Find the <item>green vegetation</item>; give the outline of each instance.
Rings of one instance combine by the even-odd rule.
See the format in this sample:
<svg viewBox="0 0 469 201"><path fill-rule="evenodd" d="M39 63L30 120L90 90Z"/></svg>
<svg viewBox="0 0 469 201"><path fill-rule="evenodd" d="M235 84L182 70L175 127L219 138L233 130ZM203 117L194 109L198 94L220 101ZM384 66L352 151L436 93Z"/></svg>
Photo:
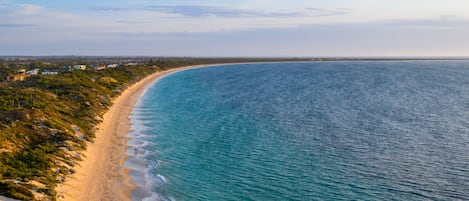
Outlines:
<svg viewBox="0 0 469 201"><path fill-rule="evenodd" d="M14 73L14 71L9 68L5 67L1 65L0 66L0 82L3 82L7 80L7 76L10 74Z"/></svg>
<svg viewBox="0 0 469 201"><path fill-rule="evenodd" d="M56 200L55 188L58 183L63 182L65 176L74 172L73 167L80 159L79 151L86 148L86 141L92 141L95 131L95 126L99 123L102 116L111 105L111 100L132 83L137 81L151 73L161 70L156 64L115 68L102 70L68 71L54 76L42 75L32 76L21 82L0 82L0 195L22 200ZM0 77L16 71L3 66L0 70Z"/></svg>
<svg viewBox="0 0 469 201"><path fill-rule="evenodd" d="M157 71L189 65L219 63L243 62L282 61L288 60L297 61L296 59L282 59L200 58L153 58L77 57L63 58L59 57L43 58L24 57L0 59L0 195L23 200L56 200L56 193L55 188L57 184L63 182L65 177L74 172L73 168L80 159L80 151L86 149L86 141L93 141L96 125L101 122L102 116L112 104L112 99L119 95L125 88L149 74ZM37 68L41 71L49 70L60 71L65 66L70 66L78 64L102 64L104 63L119 64L119 68L110 68L98 71L91 69L83 70L63 71L57 75L34 75L18 82L5 82L6 78L21 69L29 70Z"/></svg>

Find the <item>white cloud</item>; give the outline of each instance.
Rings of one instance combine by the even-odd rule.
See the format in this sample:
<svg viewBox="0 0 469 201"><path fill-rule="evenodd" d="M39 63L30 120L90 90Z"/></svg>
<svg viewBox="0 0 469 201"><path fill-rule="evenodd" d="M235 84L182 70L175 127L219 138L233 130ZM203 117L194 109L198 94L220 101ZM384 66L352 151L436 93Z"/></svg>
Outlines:
<svg viewBox="0 0 469 201"><path fill-rule="evenodd" d="M149 6L129 8L109 7L104 7L92 8L95 13L95 18L116 29L128 30L132 30L137 33L142 32L206 32L227 31L253 29L271 28L290 27L301 26L305 24L326 23L331 22L326 19L348 14L345 9L326 9L309 7L297 9L264 10L256 9L244 9L231 7L209 6L190 6Z"/></svg>
<svg viewBox="0 0 469 201"><path fill-rule="evenodd" d="M13 14L16 15L32 15L37 14L44 10L44 7L36 5L28 4L22 4L17 6L17 11Z"/></svg>
<svg viewBox="0 0 469 201"><path fill-rule="evenodd" d="M0 9L7 7L7 5L11 2L8 0L0 0Z"/></svg>
<svg viewBox="0 0 469 201"><path fill-rule="evenodd" d="M312 7L306 7L298 9L288 9L267 11L263 10L210 6L147 6L136 8L126 8L100 7L91 12L77 13L69 13L50 9L39 5L25 4L10 7L10 12L1 12L0 17L5 28L19 27L32 30L36 33L53 34L62 33L64 37L78 34L91 35L98 33L153 33L196 32L200 33L207 32L221 32L243 30L301 27L307 25L334 24L346 24L369 23L375 21L382 21L383 26L397 21L410 22L405 18L388 18L373 20L353 20L356 11L340 9L327 9ZM449 28L460 25L454 25L455 20L441 18L437 19L440 27L447 22L452 22L444 27ZM424 20L433 18L414 19L412 26L419 23L430 26L437 26ZM280 2L276 0L258 0L257 3L266 3L264 1Z"/></svg>
<svg viewBox="0 0 469 201"><path fill-rule="evenodd" d="M458 51L468 51L460 44L468 44L463 35L469 35L469 16L452 11L454 6L446 6L439 15L422 11L429 8L414 8L415 14L407 16L408 9L396 10L384 8L391 5L389 0L354 0L355 4L348 0L333 0L346 3L340 6L348 9L339 9L339 6L322 2L315 5L302 0L292 1L291 5L280 9L281 0L245 0L246 4L235 7L228 5L198 6L145 6L116 9L101 9L71 13L61 9L29 4L16 5L9 1L0 0L0 43L4 52L10 48L20 47L38 49L42 47L60 47L65 50L68 46L81 49L85 52L88 47L105 51L106 44L111 49L128 46L140 50L133 42L142 46L157 46L157 44L168 44L162 50L172 48L170 44L181 43L173 46L184 48L186 42L190 41L195 49L197 44L210 43L213 54L224 49L216 47L227 41L231 40L232 45L241 49L245 46L263 46L257 40L271 44L265 51L273 49L294 51L296 46L302 46L298 50L309 54L325 52L332 55L341 50L343 55L355 48L364 55L371 50L381 50L384 55L387 48L396 52L400 44L407 48L409 52L417 50L405 44L413 44L420 47L419 51L437 54L439 48L453 54ZM273 7L253 7L254 3L263 4L273 4ZM262 48L253 48L250 52L246 50L240 51L255 55L255 51L262 51ZM360 7L361 3L370 1L375 3L367 7ZM437 44L425 50L427 44ZM176 53L182 49L174 49L172 52ZM215 40L207 39L211 37L219 37ZM372 11L378 6L384 7ZM447 0L454 3L458 0ZM468 4L460 4L464 8ZM320 48L312 48L320 44ZM304 7L298 7L301 2ZM280 48L274 48L278 43ZM171 42L164 42L167 38ZM383 48L378 45L383 43ZM246 2L251 2L250 6Z"/></svg>
<svg viewBox="0 0 469 201"><path fill-rule="evenodd" d="M158 32L162 33L179 32L209 32L243 30L251 29L300 26L304 24L321 23L324 18L337 15L343 15L345 12L338 10L328 10L316 8L306 8L298 10L284 10L270 11L203 6L165 6L141 7L137 9L111 8L113 7L95 9L94 12L74 13L70 13L51 9L42 6L29 4L23 4L21 5L10 5L4 12L0 12L0 19L2 19L3 28L10 27L17 27L28 28L36 34L45 33L63 33L67 31L75 34L78 33L117 32L115 33L123 32L148 33ZM18 26L24 24L36 26ZM74 34L63 34L65 36Z"/></svg>

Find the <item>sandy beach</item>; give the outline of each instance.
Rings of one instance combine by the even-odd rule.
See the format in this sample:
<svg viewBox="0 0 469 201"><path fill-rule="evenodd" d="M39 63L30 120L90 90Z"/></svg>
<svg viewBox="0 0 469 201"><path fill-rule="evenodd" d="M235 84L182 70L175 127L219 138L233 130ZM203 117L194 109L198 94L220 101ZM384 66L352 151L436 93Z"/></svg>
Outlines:
<svg viewBox="0 0 469 201"><path fill-rule="evenodd" d="M127 156L125 152L127 148L126 142L131 123L129 118L130 112L146 88L151 84L159 77L166 74L191 68L202 67L200 66L189 66L181 68L172 69L152 74L141 80L128 88L117 98L113 101L113 105L105 114L102 123L98 125L96 136L94 143L88 143L88 149L82 153L86 156L75 168L76 173L68 177L65 182L56 188L59 196L58 200L74 201L113 200L131 200L131 194L135 187L129 175L129 170L123 166Z"/></svg>

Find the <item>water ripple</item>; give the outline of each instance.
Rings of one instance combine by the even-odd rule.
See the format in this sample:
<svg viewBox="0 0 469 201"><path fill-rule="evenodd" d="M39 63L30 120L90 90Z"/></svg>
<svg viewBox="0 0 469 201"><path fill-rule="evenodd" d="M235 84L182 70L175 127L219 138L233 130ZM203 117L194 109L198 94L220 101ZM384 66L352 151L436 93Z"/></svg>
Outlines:
<svg viewBox="0 0 469 201"><path fill-rule="evenodd" d="M153 151L144 157L149 161L161 161L160 165L152 166L149 173L162 184L153 186L153 196L161 200L369 200L466 200L469 195L469 61L394 61L390 62L329 62L235 65L222 67L191 70L167 76L148 91L132 114L136 135L150 141L144 148Z"/></svg>

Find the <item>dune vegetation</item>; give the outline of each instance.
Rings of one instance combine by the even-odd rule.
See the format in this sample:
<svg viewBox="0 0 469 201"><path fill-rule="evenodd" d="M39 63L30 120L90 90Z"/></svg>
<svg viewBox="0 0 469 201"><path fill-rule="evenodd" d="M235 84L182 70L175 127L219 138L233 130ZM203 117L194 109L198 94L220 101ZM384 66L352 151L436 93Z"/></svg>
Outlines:
<svg viewBox="0 0 469 201"><path fill-rule="evenodd" d="M128 67L113 68L102 70L77 70L62 72L57 75L38 75L29 77L23 81L15 82L0 82L0 195L22 200L55 200L56 194L54 189L58 183L63 182L67 175L74 172L73 168L76 163L82 159L80 151L86 149L86 141L92 141L95 133L95 126L100 123L103 115L112 104L112 100L122 92L125 88L149 74L161 70L159 66L153 64ZM180 64L169 67L174 67L184 65Z"/></svg>

